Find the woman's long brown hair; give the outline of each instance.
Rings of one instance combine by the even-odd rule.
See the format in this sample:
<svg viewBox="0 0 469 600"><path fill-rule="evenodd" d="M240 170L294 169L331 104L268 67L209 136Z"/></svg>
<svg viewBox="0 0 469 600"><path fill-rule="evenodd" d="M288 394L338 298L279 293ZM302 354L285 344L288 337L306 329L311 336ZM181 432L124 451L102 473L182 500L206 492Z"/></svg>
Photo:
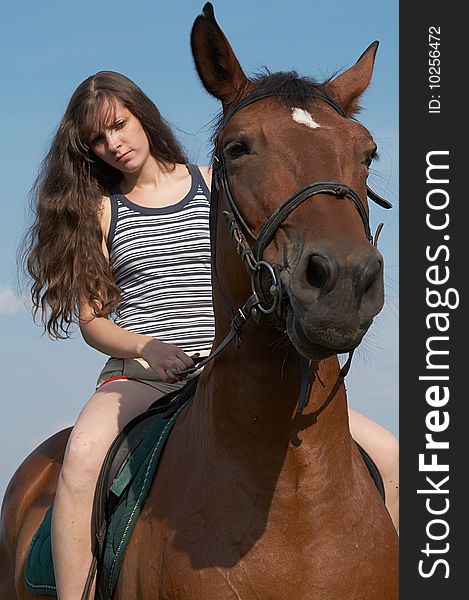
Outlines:
<svg viewBox="0 0 469 600"><path fill-rule="evenodd" d="M153 103L135 83L119 73L102 71L85 80L75 91L59 126L32 191L34 220L24 237L20 252L20 260L25 271L32 279L31 291L34 317L41 311L43 325L52 338L69 338L72 323L78 322L80 301L85 298L97 316L108 316L119 306L120 290L116 285L102 249L103 237L100 214L103 195L122 178L121 172L105 163L92 152L89 142L91 134L101 123L103 106L112 110L118 100L140 120L149 140L150 151L157 160L167 165L186 163L187 159L179 143Z"/></svg>

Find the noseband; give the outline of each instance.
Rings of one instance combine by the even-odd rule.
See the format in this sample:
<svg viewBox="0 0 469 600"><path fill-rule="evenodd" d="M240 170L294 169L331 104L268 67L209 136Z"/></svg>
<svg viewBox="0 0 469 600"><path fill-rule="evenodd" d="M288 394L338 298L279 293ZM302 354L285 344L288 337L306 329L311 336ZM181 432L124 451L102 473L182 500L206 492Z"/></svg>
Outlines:
<svg viewBox="0 0 469 600"><path fill-rule="evenodd" d="M186 375L195 372L216 356L234 339L239 346L241 328L251 316L258 323L261 315L275 313L279 320L284 320L281 311L281 303L282 289L280 277L280 267L263 260L264 250L272 240L280 226L291 213L308 199L318 194L326 194L337 198L351 200L356 208L362 221L367 240L376 246L383 224L380 223L373 238L367 212L359 195L349 186L341 182L321 180L305 185L286 199L283 203L267 220L262 227L258 237L253 234L242 215L231 192L223 153L217 140L215 148L211 192L210 229L213 267L217 277L215 256L216 242L216 221L218 209L219 193L223 192L230 210L224 213L238 252L251 278L252 294L244 305L235 312L229 333L217 348L213 350L209 357L199 361L196 367L183 371L173 372L177 375ZM276 95L259 92L253 92L231 106L223 120L223 127L240 110L258 101ZM343 117L347 118L345 111L336 101L317 89L317 98L327 103ZM307 359L303 359L302 369L304 374L298 407L300 413L306 401L307 387L305 388ZM367 187L367 196L375 203L386 209L392 208L392 204ZM269 294L271 300L266 298L261 282L266 273L270 278ZM341 374L344 378L350 366L352 352L341 370ZM250 238L251 244L245 239Z"/></svg>

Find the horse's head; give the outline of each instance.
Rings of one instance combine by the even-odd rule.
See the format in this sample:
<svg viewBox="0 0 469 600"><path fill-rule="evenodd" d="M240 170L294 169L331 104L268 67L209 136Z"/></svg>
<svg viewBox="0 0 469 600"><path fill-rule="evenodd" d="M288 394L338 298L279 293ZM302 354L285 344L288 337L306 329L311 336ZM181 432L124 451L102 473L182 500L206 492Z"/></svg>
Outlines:
<svg viewBox="0 0 469 600"><path fill-rule="evenodd" d="M318 359L351 350L357 346L383 304L383 258L371 241L368 222L367 183L368 169L377 148L370 134L361 124L350 118L357 111L358 100L370 82L377 43L372 44L353 67L324 84L317 84L294 73L276 73L251 80L246 77L229 43L216 22L211 4L207 3L194 24L191 41L196 67L205 88L222 102L224 116L216 136L218 163L222 163L218 183L226 200L230 195L238 211L243 231L259 259L280 267L282 285L286 293L286 330L297 350L309 358Z"/></svg>

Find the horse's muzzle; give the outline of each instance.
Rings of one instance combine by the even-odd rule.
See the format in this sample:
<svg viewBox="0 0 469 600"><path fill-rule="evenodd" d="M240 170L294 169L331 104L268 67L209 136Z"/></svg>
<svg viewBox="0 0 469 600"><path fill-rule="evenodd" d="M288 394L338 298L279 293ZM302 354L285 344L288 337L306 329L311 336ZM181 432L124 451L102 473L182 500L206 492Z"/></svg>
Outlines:
<svg viewBox="0 0 469 600"><path fill-rule="evenodd" d="M378 250L371 244L357 252L340 254L317 249L305 249L288 281L283 282L288 293L290 306L287 316L287 333L299 352L311 359L320 359L335 354L349 352L358 346L373 320L383 307L384 301L383 260Z"/></svg>

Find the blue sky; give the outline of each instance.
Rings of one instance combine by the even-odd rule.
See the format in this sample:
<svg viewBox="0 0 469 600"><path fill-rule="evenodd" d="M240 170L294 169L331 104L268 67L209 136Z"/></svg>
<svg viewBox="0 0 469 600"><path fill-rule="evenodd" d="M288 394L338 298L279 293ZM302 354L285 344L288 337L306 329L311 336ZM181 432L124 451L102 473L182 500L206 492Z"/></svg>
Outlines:
<svg viewBox="0 0 469 600"><path fill-rule="evenodd" d="M16 250L28 219L28 194L55 129L76 86L89 75L103 69L120 71L132 79L154 100L183 143L192 162L207 164L210 151L210 122L220 107L202 88L194 68L188 40L194 19L201 11L204 1L180 0L176 2L104 0L92 1L25 0L4 5L0 35L2 80L0 157L3 187L2 218L0 225L0 375L2 406L0 425L0 499L14 470L39 443L59 429L71 425L92 391L105 357L85 344L77 331L72 340L52 342L32 320L21 290L17 287ZM385 223L379 246L385 258L386 305L355 355L346 383L350 405L398 434L398 0L374 3L365 0L305 1L307 0L213 1L217 19L231 43L247 75L267 66L271 71L295 69L301 74L322 79L353 64L373 40L380 41L372 84L362 99L361 121L370 130L379 146L380 161L373 166L370 185L394 203L395 209L387 212L372 204L372 224Z"/></svg>

